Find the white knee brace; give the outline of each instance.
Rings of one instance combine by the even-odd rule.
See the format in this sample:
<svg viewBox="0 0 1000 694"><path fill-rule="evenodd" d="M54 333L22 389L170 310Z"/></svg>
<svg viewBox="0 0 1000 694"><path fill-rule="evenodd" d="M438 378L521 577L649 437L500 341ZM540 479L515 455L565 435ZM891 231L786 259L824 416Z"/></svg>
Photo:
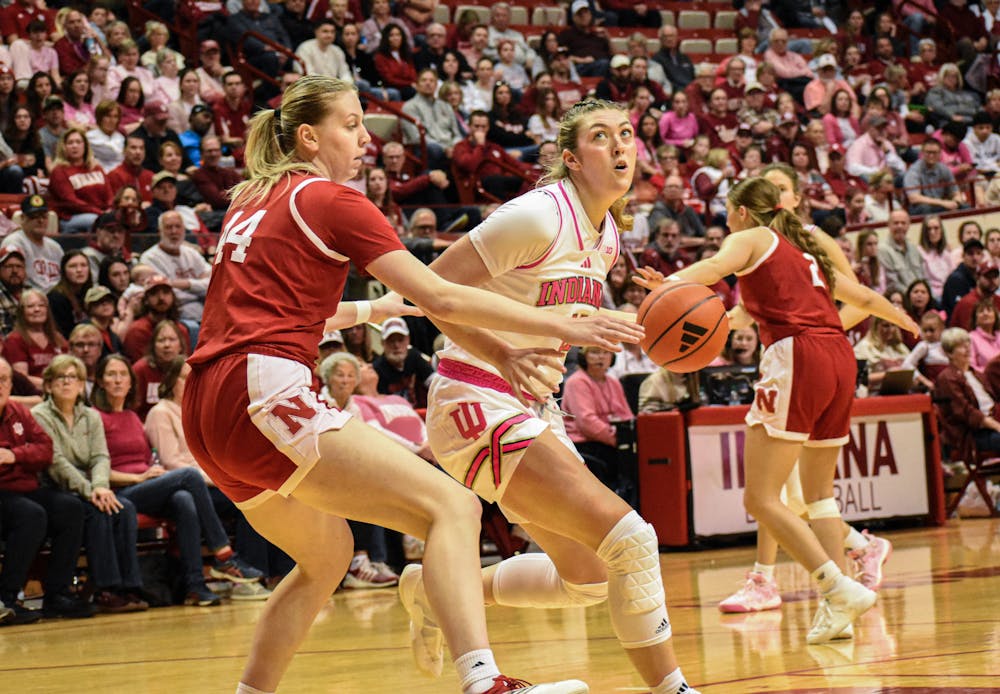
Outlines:
<svg viewBox="0 0 1000 694"><path fill-rule="evenodd" d="M664 600L664 591L659 565L658 544L655 532L636 512L631 511L619 521L602 542L597 551L598 556L607 563L608 571L608 596L611 621L618 639L625 649L642 648L666 641L671 637L672 632Z"/></svg>
<svg viewBox="0 0 1000 694"><path fill-rule="evenodd" d="M839 519L841 516L839 509L834 498L830 497L813 502L807 505L808 518L812 520L834 518Z"/></svg>
<svg viewBox="0 0 1000 694"><path fill-rule="evenodd" d="M585 584L569 583L560 577L554 564L547 554L531 553L516 556L503 561L498 565L493 578L493 596L498 605L517 607L552 608L596 605L607 599L608 582Z"/></svg>

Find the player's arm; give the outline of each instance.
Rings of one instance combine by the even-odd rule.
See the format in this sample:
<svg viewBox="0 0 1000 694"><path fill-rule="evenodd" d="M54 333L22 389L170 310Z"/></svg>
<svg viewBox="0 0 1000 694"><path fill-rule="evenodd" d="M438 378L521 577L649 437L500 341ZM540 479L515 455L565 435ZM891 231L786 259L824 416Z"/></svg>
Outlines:
<svg viewBox="0 0 1000 694"><path fill-rule="evenodd" d="M920 331L919 325L903 310L896 307L884 297L871 289L860 284L854 279L843 274L840 270L835 270L835 285L833 295L835 299L851 305L869 314L880 317L919 337Z"/></svg>
<svg viewBox="0 0 1000 694"><path fill-rule="evenodd" d="M388 318L399 316L420 316L424 313L417 307L406 304L401 296L395 292L389 292L378 299L371 301L340 301L337 312L327 320L324 326L324 332L351 327L363 322L369 322L379 324Z"/></svg>
<svg viewBox="0 0 1000 694"><path fill-rule="evenodd" d="M723 278L749 267L757 246L764 243L770 243L770 232L762 227L730 235L725 238L718 253L714 256L699 261L672 274L669 279L686 281L707 286L714 285ZM652 291L666 279L662 274L649 268L638 268L636 282Z"/></svg>
<svg viewBox="0 0 1000 694"><path fill-rule="evenodd" d="M841 248L832 237L824 232L813 233L813 238L830 259L835 269L844 275L852 279L857 279L848 259ZM854 305L846 304L840 309L839 314L843 328L848 330L867 318L869 314Z"/></svg>

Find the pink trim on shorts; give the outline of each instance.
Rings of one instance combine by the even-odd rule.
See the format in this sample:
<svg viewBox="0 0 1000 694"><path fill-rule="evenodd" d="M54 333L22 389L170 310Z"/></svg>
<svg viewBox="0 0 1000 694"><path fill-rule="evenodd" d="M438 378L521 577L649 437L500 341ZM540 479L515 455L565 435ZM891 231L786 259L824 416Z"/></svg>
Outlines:
<svg viewBox="0 0 1000 694"><path fill-rule="evenodd" d="M439 361L437 369L438 374L447 378L480 387L489 389L513 396L513 390L509 383L501 377L478 367L453 359L444 358ZM521 393L530 400L537 400L527 393Z"/></svg>
<svg viewBox="0 0 1000 694"><path fill-rule="evenodd" d="M563 182L559 181L558 187L564 198L573 220L576 234L578 240L579 250L585 250L585 248L581 232L579 223L571 202L565 189Z"/></svg>
<svg viewBox="0 0 1000 694"><path fill-rule="evenodd" d="M531 269L539 265L546 260L555 248L561 234L563 223L563 217L561 207L557 198L550 190L542 190L542 192L552 197L554 203L555 203L559 217L559 223L557 229L557 235L549 246L539 259L531 263L519 266L517 269Z"/></svg>
<svg viewBox="0 0 1000 694"><path fill-rule="evenodd" d="M531 418L529 414L523 413L512 417L495 427L491 435L489 445L482 448L475 457L465 478L465 486L471 488L479 471L486 460L491 459L494 485L498 490L502 484L501 473L501 466L502 454L521 450L529 446L535 438L526 439L508 444L501 444L502 437L513 427Z"/></svg>

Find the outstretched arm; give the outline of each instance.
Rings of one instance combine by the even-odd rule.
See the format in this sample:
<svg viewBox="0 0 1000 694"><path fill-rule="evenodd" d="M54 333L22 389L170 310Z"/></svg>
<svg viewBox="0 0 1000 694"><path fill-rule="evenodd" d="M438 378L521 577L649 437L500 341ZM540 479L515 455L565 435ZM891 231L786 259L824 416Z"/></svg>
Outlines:
<svg viewBox="0 0 1000 694"><path fill-rule="evenodd" d="M904 311L896 307L884 297L869 288L862 285L852 278L845 275L839 270L835 270L836 285L833 293L834 298L872 315L882 318L919 337L920 331L919 325Z"/></svg>

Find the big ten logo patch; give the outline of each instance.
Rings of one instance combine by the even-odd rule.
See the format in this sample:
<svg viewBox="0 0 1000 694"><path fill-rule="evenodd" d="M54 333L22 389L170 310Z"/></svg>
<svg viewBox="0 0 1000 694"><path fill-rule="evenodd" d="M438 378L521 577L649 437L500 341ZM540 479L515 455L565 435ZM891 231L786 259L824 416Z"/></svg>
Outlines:
<svg viewBox="0 0 1000 694"><path fill-rule="evenodd" d="M317 411L305 403L300 396L293 396L276 404L271 410L271 415L281 421L292 435L296 435L306 423L316 416Z"/></svg>
<svg viewBox="0 0 1000 694"><path fill-rule="evenodd" d="M477 402L463 402L449 412L461 437L468 440L475 440L480 436L487 426L481 403Z"/></svg>

